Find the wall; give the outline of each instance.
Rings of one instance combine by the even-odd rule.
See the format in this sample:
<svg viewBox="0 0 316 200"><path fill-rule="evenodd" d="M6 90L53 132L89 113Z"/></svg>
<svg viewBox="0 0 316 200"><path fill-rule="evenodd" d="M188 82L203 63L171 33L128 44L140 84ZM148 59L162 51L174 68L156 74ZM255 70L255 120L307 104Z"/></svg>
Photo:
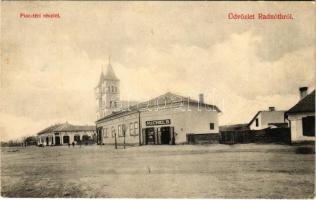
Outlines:
<svg viewBox="0 0 316 200"><path fill-rule="evenodd" d="M131 123L135 125L135 121L138 125L139 123L138 117L139 119L138 113L131 113L131 114L120 116L111 120L101 122L97 123L97 128L102 126L102 143L107 144L114 144L115 142L115 135L113 134L116 134L117 143L123 143L124 141L124 137L118 135L118 126L121 125L125 124L126 128L125 135L125 143L128 144L139 144L139 127L135 130L135 126L134 129L131 136L130 122ZM112 135L112 126L114 129L113 128L114 131ZM107 134L104 133L107 128Z"/></svg>
<svg viewBox="0 0 316 200"><path fill-rule="evenodd" d="M198 106L192 105L189 109L180 107L170 108L163 108L147 110L143 110L140 115L141 120L139 126L135 135L130 135L130 123L139 122L139 114L140 113L136 112L114 117L110 120L105 121L101 122L97 122L97 127L102 127L103 139L102 143L107 144L115 144L115 138L111 133L113 127L115 131L117 137L117 143L122 144L124 141L124 137L118 137L118 126L124 124L126 127L125 144L139 144L139 142L144 143L142 133L142 129L152 127L159 128L163 126L167 126L174 127L175 139L176 144L185 143L187 139L186 136L188 134L194 134L219 133L218 118L218 113L215 111L209 111L203 108L198 108ZM146 126L146 121L160 120L164 120L167 119L171 120L171 124L166 125L154 126ZM214 123L214 129L210 131L210 123ZM107 136L105 132L106 127L108 131ZM141 134L138 133L140 129Z"/></svg>
<svg viewBox="0 0 316 200"><path fill-rule="evenodd" d="M269 127L268 123L285 123L284 116L284 111L261 111L257 117L256 117L259 121L259 125L260 126L256 127L256 120L253 121L250 125L250 129L253 130L259 130L264 129Z"/></svg>
<svg viewBox="0 0 316 200"><path fill-rule="evenodd" d="M257 115L256 119L252 120L254 121L249 125L250 130L258 130L262 129L261 124L262 119L261 118L261 112ZM259 122L259 126L257 128L256 124L256 120L257 118Z"/></svg>
<svg viewBox="0 0 316 200"><path fill-rule="evenodd" d="M289 122L290 120L291 132L291 141L293 142L310 141L314 141L315 139L315 137L311 136L303 136L302 118L308 116L315 116L315 113L311 112L310 113L292 114L291 113L288 117Z"/></svg>
<svg viewBox="0 0 316 200"><path fill-rule="evenodd" d="M61 145L66 145L63 140L63 136L69 136L69 141L70 143L74 142L74 137L75 135L79 135L80 136L80 140L82 140L82 136L85 135L91 136L92 138L95 133L95 131L64 131L60 132L51 132L39 135L38 138L38 145L41 144L45 145L45 146L49 145L56 144L55 137L55 133L59 133L60 141ZM49 140L47 145L46 138L49 137Z"/></svg>

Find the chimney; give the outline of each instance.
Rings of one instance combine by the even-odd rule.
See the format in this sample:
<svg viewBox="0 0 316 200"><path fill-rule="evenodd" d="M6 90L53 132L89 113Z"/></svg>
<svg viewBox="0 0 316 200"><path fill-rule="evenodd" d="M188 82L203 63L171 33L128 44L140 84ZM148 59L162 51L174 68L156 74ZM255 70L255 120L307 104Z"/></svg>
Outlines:
<svg viewBox="0 0 316 200"><path fill-rule="evenodd" d="M201 93L199 95L199 102L200 104L204 104L204 95L205 94Z"/></svg>
<svg viewBox="0 0 316 200"><path fill-rule="evenodd" d="M269 107L269 111L275 111L275 107Z"/></svg>
<svg viewBox="0 0 316 200"><path fill-rule="evenodd" d="M301 87L299 88L300 94L300 99L302 99L306 96L307 96L308 87Z"/></svg>

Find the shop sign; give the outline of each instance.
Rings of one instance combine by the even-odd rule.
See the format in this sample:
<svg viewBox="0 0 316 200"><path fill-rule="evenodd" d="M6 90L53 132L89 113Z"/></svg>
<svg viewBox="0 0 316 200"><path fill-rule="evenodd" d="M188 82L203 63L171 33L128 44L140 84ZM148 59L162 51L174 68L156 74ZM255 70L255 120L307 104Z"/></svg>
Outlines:
<svg viewBox="0 0 316 200"><path fill-rule="evenodd" d="M167 125L171 124L171 120L169 119L166 119L162 120L158 120L146 121L146 126L156 126L163 125Z"/></svg>

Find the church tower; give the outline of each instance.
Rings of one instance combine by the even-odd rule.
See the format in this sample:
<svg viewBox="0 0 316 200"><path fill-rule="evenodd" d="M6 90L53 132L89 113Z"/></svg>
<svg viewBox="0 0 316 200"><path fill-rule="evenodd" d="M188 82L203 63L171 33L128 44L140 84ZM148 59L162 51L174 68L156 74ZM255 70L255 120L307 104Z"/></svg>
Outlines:
<svg viewBox="0 0 316 200"><path fill-rule="evenodd" d="M110 114L114 111L119 109L120 103L120 81L115 74L110 62L110 58L109 60L109 64L108 65L105 74L102 69L102 71L100 77L99 82L95 89L96 94L97 108L97 119L99 119L105 116Z"/></svg>

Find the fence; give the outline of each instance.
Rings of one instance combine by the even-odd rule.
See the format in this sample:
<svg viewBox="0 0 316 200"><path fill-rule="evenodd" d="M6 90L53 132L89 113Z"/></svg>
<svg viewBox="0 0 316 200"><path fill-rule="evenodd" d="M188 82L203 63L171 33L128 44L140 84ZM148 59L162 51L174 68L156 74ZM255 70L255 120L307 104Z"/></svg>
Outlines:
<svg viewBox="0 0 316 200"><path fill-rule="evenodd" d="M221 132L220 143L226 144L247 143L281 143L290 144L291 142L290 128L279 128L271 129L267 128L269 129L258 130L254 130L234 131L223 131Z"/></svg>
<svg viewBox="0 0 316 200"><path fill-rule="evenodd" d="M187 134L187 143L190 144L208 144L219 143L220 139L220 134L216 133L212 134Z"/></svg>

